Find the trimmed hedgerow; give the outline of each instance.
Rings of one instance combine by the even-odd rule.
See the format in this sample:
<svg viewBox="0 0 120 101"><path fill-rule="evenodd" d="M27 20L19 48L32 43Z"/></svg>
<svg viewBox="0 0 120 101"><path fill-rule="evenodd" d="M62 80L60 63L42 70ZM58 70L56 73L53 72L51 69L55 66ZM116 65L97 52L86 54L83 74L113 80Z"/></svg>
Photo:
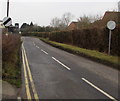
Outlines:
<svg viewBox="0 0 120 101"><path fill-rule="evenodd" d="M77 46L81 48L89 49L92 50L96 50L100 52L107 53L108 51L108 44L109 34L109 30L106 28L88 28L86 29L72 30L68 31L64 31L48 32L43 32L33 33L35 32L22 33L22 35L31 36L35 36L44 38L48 38L49 40L58 42L72 45ZM120 56L120 49L119 45L120 41L120 25L118 25L112 32L111 49L111 54L114 55Z"/></svg>

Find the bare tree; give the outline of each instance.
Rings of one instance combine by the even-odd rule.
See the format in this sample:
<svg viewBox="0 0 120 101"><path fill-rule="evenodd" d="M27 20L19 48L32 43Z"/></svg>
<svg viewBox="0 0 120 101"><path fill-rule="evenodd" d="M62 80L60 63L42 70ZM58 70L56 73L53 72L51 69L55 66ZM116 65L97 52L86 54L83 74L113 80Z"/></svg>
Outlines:
<svg viewBox="0 0 120 101"><path fill-rule="evenodd" d="M69 12L65 13L64 13L61 20L64 25L67 26L68 26L69 22L70 23L74 16Z"/></svg>
<svg viewBox="0 0 120 101"><path fill-rule="evenodd" d="M62 18L58 18L56 17L52 19L50 24L52 27L56 27L62 30L64 30L68 25L71 21L73 17L73 15L71 13L67 12L66 14L65 12L62 16Z"/></svg>
<svg viewBox="0 0 120 101"><path fill-rule="evenodd" d="M62 21L58 18L56 17L52 19L50 25L53 27L59 27L61 22Z"/></svg>
<svg viewBox="0 0 120 101"><path fill-rule="evenodd" d="M78 19L78 28L86 28L90 27L90 25L96 21L100 20L102 17L98 15L94 16L87 16L85 15L81 17Z"/></svg>
<svg viewBox="0 0 120 101"><path fill-rule="evenodd" d="M84 15L84 16L79 18L78 21L78 27L81 28L85 28L89 26L91 22L91 20L88 16Z"/></svg>
<svg viewBox="0 0 120 101"><path fill-rule="evenodd" d="M100 15L96 15L94 16L89 16L91 24L92 23L96 21L101 20L102 16Z"/></svg>

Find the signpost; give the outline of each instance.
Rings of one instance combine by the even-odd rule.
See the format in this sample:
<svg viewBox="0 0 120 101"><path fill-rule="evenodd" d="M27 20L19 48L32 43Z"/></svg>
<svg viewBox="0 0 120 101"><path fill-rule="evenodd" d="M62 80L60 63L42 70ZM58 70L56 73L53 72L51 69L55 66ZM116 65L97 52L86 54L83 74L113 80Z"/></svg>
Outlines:
<svg viewBox="0 0 120 101"><path fill-rule="evenodd" d="M113 21L108 21L107 26L107 27L109 30L109 44L108 51L108 55L110 55L110 51L111 43L111 38L112 30L114 30L116 26L116 23Z"/></svg>
<svg viewBox="0 0 120 101"><path fill-rule="evenodd" d="M9 0L7 0L7 18L9 15Z"/></svg>
<svg viewBox="0 0 120 101"><path fill-rule="evenodd" d="M6 36L8 36L8 29L10 25L11 27L12 23L12 19L10 17L6 17L3 19L3 23L2 24L6 27L7 31Z"/></svg>
<svg viewBox="0 0 120 101"><path fill-rule="evenodd" d="M9 27L12 23L12 19L9 17L5 17L3 20L3 24L5 27Z"/></svg>

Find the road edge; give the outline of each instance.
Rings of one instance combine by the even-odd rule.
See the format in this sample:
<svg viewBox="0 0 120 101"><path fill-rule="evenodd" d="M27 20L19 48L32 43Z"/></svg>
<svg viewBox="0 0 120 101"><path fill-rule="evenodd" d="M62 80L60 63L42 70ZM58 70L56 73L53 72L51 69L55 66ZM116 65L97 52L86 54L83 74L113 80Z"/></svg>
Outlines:
<svg viewBox="0 0 120 101"><path fill-rule="evenodd" d="M112 67L112 68L120 71L120 67L119 69L120 65L115 64L108 61L99 59L95 57L90 56L85 54L76 52L69 49L63 47L59 45L53 44L48 41L41 38L39 38L40 40L52 46L60 49L66 51L75 55L81 56L88 59L102 64Z"/></svg>

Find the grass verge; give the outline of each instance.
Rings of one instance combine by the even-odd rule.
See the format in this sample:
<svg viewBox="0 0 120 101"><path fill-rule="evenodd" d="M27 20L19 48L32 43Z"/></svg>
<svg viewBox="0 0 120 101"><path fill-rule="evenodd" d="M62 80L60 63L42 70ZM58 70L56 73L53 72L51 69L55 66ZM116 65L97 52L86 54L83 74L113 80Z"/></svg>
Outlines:
<svg viewBox="0 0 120 101"><path fill-rule="evenodd" d="M52 41L49 40L44 38L40 38L40 40L44 41L44 42L49 44L53 46L69 52L75 54L88 58L100 63L110 66L116 69L120 70L119 66L120 68L120 57L116 56L110 56L104 53L98 52L99 51L85 49L70 45L56 42Z"/></svg>

